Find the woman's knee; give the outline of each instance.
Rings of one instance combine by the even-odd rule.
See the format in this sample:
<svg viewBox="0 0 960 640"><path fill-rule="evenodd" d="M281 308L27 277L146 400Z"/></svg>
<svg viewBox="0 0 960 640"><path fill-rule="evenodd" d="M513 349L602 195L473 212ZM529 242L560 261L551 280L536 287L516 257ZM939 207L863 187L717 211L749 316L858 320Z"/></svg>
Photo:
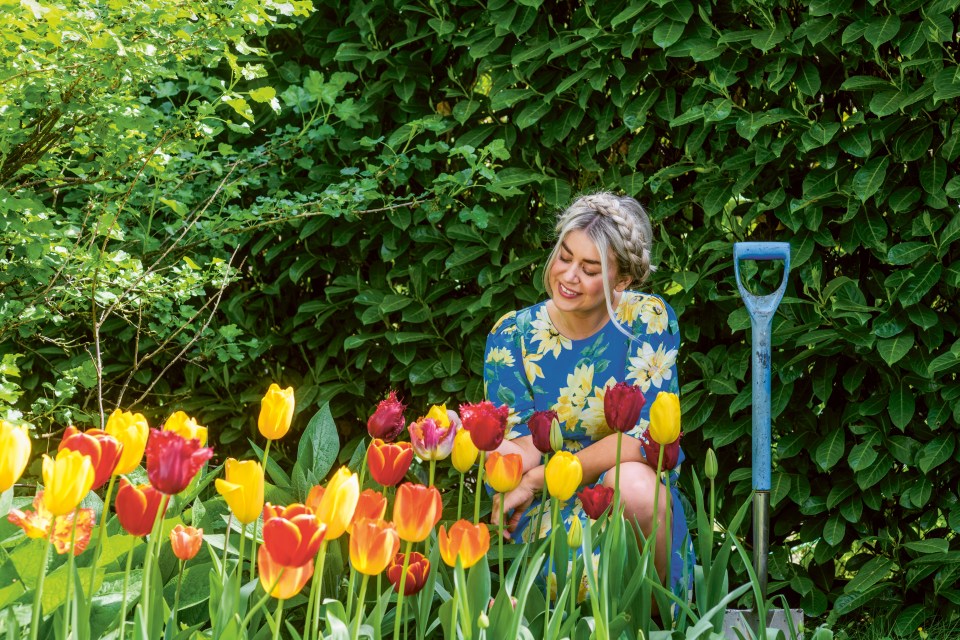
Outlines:
<svg viewBox="0 0 960 640"><path fill-rule="evenodd" d="M657 510L659 518L663 519L666 509L666 490L664 486L656 481L656 472L647 465L639 462L625 462L620 464L620 488L621 498L627 517L634 517L648 519L652 517L653 513L655 490L659 487L660 494L658 501ZM616 481L616 468L607 473L604 479L604 485L614 489Z"/></svg>

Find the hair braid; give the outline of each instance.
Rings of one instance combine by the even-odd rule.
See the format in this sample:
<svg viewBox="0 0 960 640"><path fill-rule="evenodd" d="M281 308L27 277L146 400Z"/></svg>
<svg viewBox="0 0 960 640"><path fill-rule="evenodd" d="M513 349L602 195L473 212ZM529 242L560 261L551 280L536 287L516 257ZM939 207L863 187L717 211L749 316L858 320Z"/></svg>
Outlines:
<svg viewBox="0 0 960 640"><path fill-rule="evenodd" d="M618 255L619 268L638 283L643 282L654 269L651 265L651 239L645 235L641 219L636 212L624 209L641 208L635 200L622 198L609 193L599 193L583 197L584 202L599 214L608 218L616 224L627 250L624 255Z"/></svg>

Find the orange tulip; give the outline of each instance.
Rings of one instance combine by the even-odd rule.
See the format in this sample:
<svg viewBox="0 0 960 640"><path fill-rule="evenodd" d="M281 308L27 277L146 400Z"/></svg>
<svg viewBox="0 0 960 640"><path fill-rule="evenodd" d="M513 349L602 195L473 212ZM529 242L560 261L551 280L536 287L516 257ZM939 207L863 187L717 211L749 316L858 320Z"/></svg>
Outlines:
<svg viewBox="0 0 960 640"><path fill-rule="evenodd" d="M366 489L360 494L354 514L350 524L347 528L347 532L352 534L354 524L363 518L367 518L376 520L384 518L387 506L387 498L382 494L372 489Z"/></svg>
<svg viewBox="0 0 960 640"><path fill-rule="evenodd" d="M67 449L77 451L89 457L94 469L95 475L92 490L96 490L105 484L110 478L120 461L122 445L117 439L98 429L91 429L86 432L82 432L72 426L67 426L58 450Z"/></svg>
<svg viewBox="0 0 960 640"><path fill-rule="evenodd" d="M391 523L382 520L362 519L354 524L353 533L350 538L350 546L349 550L351 564L357 571L365 575L377 575L384 571L396 555L400 546L400 538L398 533Z"/></svg>
<svg viewBox="0 0 960 640"><path fill-rule="evenodd" d="M409 442L403 442L389 443L380 439L374 439L369 446L367 452L367 462L371 477L382 486L394 486L403 479L412 462L414 453L412 446Z"/></svg>
<svg viewBox="0 0 960 640"><path fill-rule="evenodd" d="M40 489L33 501L34 510L11 509L7 517L8 521L24 530L27 537L37 539L50 537L58 554L67 554L70 550L70 543L72 536L74 541L73 550L75 556L83 552L89 543L95 518L93 509L84 508L57 518L46 508L43 497L44 491ZM76 516L76 532L73 531L75 514Z"/></svg>
<svg viewBox="0 0 960 640"><path fill-rule="evenodd" d="M486 479L488 484L498 493L507 493L513 490L520 484L523 474L523 461L520 454L509 454L503 455L498 452L491 452L487 458L485 465Z"/></svg>
<svg viewBox="0 0 960 640"><path fill-rule="evenodd" d="M203 528L199 529L181 524L177 524L170 534L171 545L174 555L181 560L186 561L195 557L201 548L203 539Z"/></svg>
<svg viewBox="0 0 960 640"><path fill-rule="evenodd" d="M296 595L302 590L313 574L314 567L312 559L300 567L285 567L276 562L271 556L265 544L258 549L258 565L260 582L264 590L269 592L272 597L282 600L288 599Z"/></svg>
<svg viewBox="0 0 960 640"><path fill-rule="evenodd" d="M276 563L286 567L300 567L316 556L326 533L326 525L318 521L313 511L304 505L295 503L285 507L275 507L268 502L263 509L263 534L264 546L268 547L271 557Z"/></svg>
<svg viewBox="0 0 960 640"><path fill-rule="evenodd" d="M474 524L466 520L459 520L452 525L448 534L444 526L439 528L438 543L441 556L445 563L454 568L458 557L465 569L471 567L487 554L490 544L490 536L489 531L485 523Z"/></svg>
<svg viewBox="0 0 960 640"><path fill-rule="evenodd" d="M435 487L416 484L406 483L399 486L396 495L393 513L393 519L398 533L401 539L408 542L421 542L427 538L442 516L442 500L439 492Z"/></svg>

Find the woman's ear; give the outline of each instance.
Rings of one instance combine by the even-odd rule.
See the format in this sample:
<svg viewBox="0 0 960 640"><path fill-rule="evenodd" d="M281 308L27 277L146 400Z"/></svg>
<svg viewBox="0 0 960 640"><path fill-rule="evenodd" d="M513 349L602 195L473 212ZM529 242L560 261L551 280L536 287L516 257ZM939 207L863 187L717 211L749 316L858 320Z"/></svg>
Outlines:
<svg viewBox="0 0 960 640"><path fill-rule="evenodd" d="M615 287L615 292L621 293L629 287L633 280L631 277L624 277L619 281Z"/></svg>

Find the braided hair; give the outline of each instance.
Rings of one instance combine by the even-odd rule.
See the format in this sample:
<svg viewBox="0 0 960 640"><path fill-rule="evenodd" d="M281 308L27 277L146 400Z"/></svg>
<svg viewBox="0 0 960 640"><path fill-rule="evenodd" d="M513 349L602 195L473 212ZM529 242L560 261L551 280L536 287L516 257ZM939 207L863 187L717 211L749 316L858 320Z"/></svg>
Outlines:
<svg viewBox="0 0 960 640"><path fill-rule="evenodd" d="M551 291L549 279L550 267L557 258L561 244L568 233L579 229L592 239L600 254L605 298L609 314L617 329L632 339L633 335L621 326L612 307L612 294L610 290L608 268L608 253L612 252L616 263L618 276L629 279L636 284L643 284L656 268L651 264L652 228L646 212L636 200L628 196L619 196L609 192L600 192L578 197L558 218L555 229L558 240L548 259L543 278L545 289Z"/></svg>

